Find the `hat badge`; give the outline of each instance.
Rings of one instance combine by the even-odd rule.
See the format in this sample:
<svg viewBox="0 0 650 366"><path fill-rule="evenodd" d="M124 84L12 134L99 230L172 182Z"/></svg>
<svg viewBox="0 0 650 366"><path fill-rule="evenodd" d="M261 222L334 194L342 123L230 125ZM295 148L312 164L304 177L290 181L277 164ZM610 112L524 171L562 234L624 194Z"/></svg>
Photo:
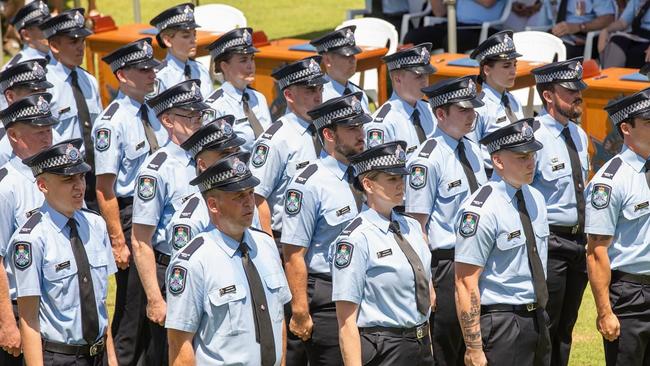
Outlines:
<svg viewBox="0 0 650 366"><path fill-rule="evenodd" d="M193 20L194 18L194 16L192 8L188 5L186 5L183 10L183 13L187 16L189 20Z"/></svg>
<svg viewBox="0 0 650 366"><path fill-rule="evenodd" d="M220 129L222 130L223 134L224 137L228 137L232 135L233 131L232 126L228 123L226 121L222 120L220 123Z"/></svg>
<svg viewBox="0 0 650 366"><path fill-rule="evenodd" d="M151 58L153 55L153 49L151 45L147 42L145 41L143 45L143 49L146 58Z"/></svg>
<svg viewBox="0 0 650 366"><path fill-rule="evenodd" d="M312 58L311 60L310 58L310 62L308 66L308 67L311 72L315 74L320 73L321 71L320 67L316 61Z"/></svg>
<svg viewBox="0 0 650 366"><path fill-rule="evenodd" d="M233 173L237 176L242 176L246 174L247 172L247 168L246 164L241 161L237 158L234 158L232 165L233 167Z"/></svg>
<svg viewBox="0 0 650 366"><path fill-rule="evenodd" d="M42 97L44 96L39 96L36 106L38 111L41 113L45 113L49 112L49 103Z"/></svg>
<svg viewBox="0 0 650 366"><path fill-rule="evenodd" d="M476 94L477 90L476 83L471 79L469 79L467 88L470 94Z"/></svg>
<svg viewBox="0 0 650 366"><path fill-rule="evenodd" d="M406 161L406 154L404 150L401 146L402 145L397 145L396 151L395 152L395 156L400 163L402 163Z"/></svg>
<svg viewBox="0 0 650 366"><path fill-rule="evenodd" d="M49 8L44 2L40 1L39 2L39 10L44 14L42 15L46 15L46 16L50 14Z"/></svg>
<svg viewBox="0 0 650 366"><path fill-rule="evenodd" d="M362 111L362 107L360 102L357 98L356 96L353 96L351 100L351 106L354 112L357 113L361 113Z"/></svg>
<svg viewBox="0 0 650 366"><path fill-rule="evenodd" d="M512 39L509 35L505 35L504 39L504 43L507 49L514 49L515 47L514 43Z"/></svg>
<svg viewBox="0 0 650 366"><path fill-rule="evenodd" d="M193 98L200 99L202 99L202 96L200 90L195 82L192 82L192 84L190 90L193 96Z"/></svg>
<svg viewBox="0 0 650 366"><path fill-rule="evenodd" d="M245 44L250 45L252 42L252 37L248 30L246 29L245 28L242 35L243 41L244 39Z"/></svg>
<svg viewBox="0 0 650 366"><path fill-rule="evenodd" d="M529 125L527 122L524 122L522 126L522 133L523 137L527 140L531 140L532 139L534 135L533 130Z"/></svg>
<svg viewBox="0 0 650 366"><path fill-rule="evenodd" d="M420 53L422 60L423 63L429 63L430 58L430 54L427 48L426 47L422 47Z"/></svg>
<svg viewBox="0 0 650 366"><path fill-rule="evenodd" d="M579 76L580 77L582 76L583 68L582 64L580 62L576 62L574 66L574 69Z"/></svg>
<svg viewBox="0 0 650 366"><path fill-rule="evenodd" d="M77 26L79 27L83 27L84 23L84 18L79 11L76 11L73 17L74 21L75 21Z"/></svg>
<svg viewBox="0 0 650 366"><path fill-rule="evenodd" d="M44 77L45 75L45 71L41 65L37 62L35 62L33 67L32 70L33 73L36 78L40 79Z"/></svg>
<svg viewBox="0 0 650 366"><path fill-rule="evenodd" d="M349 29L346 30L345 37L349 43L353 43L355 42L354 35L351 29L347 28Z"/></svg>
<svg viewBox="0 0 650 366"><path fill-rule="evenodd" d="M74 163L79 160L81 155L80 154L79 150L71 144L68 144L66 148L65 154L66 158L70 163Z"/></svg>

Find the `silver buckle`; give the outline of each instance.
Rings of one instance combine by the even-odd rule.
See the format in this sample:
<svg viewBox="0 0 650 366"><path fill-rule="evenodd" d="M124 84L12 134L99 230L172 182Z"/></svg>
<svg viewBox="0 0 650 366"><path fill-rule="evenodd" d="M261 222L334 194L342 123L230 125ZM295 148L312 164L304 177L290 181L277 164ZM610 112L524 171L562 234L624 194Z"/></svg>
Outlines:
<svg viewBox="0 0 650 366"><path fill-rule="evenodd" d="M96 355L103 351L105 343L104 339L103 338L94 344L90 346L90 348L89 352L91 357Z"/></svg>
<svg viewBox="0 0 650 366"><path fill-rule="evenodd" d="M577 225L573 226L571 230L571 234L576 234L578 232L579 226L580 225Z"/></svg>
<svg viewBox="0 0 650 366"><path fill-rule="evenodd" d="M532 303L530 304L526 304L526 307L527 311L531 312L532 311L536 310L537 307L536 304Z"/></svg>
<svg viewBox="0 0 650 366"><path fill-rule="evenodd" d="M425 337L424 331L425 329L425 325L422 325L416 328L416 335L417 339L421 339Z"/></svg>

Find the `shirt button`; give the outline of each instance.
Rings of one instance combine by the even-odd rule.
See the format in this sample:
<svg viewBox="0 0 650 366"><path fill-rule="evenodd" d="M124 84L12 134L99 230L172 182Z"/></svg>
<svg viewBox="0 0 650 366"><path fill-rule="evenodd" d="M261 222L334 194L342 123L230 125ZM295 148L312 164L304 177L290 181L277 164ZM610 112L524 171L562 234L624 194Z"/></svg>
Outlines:
<svg viewBox="0 0 650 366"><path fill-rule="evenodd" d="M260 304L260 308L263 312L264 311L266 310L266 307L262 304L261 306Z"/></svg>
<svg viewBox="0 0 650 366"><path fill-rule="evenodd" d="M84 283L88 282L88 281L87 277L84 277L83 280Z"/></svg>

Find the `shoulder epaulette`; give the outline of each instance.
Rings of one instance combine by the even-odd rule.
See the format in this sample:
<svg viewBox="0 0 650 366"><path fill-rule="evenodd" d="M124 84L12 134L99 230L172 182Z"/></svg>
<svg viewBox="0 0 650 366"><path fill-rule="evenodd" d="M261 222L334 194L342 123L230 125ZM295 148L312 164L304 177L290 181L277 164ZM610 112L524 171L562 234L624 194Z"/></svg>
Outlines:
<svg viewBox="0 0 650 366"><path fill-rule="evenodd" d="M180 215L181 218L188 218L192 216L192 215L199 203L200 199L199 197L192 197L188 202L183 210Z"/></svg>
<svg viewBox="0 0 650 366"><path fill-rule="evenodd" d="M118 109L119 109L119 103L115 102L112 102L106 110L103 116L102 115L102 120L110 120Z"/></svg>
<svg viewBox="0 0 650 366"><path fill-rule="evenodd" d="M482 91L477 95L477 99L482 101L486 94L484 94L486 93Z"/></svg>
<svg viewBox="0 0 650 366"><path fill-rule="evenodd" d="M6 129L5 128L0 126L0 139L1 139L5 136L6 132Z"/></svg>
<svg viewBox="0 0 650 366"><path fill-rule="evenodd" d="M42 216L42 212L37 212L30 217L21 228L19 232L21 234L27 234L31 233L31 232L41 220Z"/></svg>
<svg viewBox="0 0 650 366"><path fill-rule="evenodd" d="M188 244L183 251L179 254L178 258L182 260L189 260L190 258L197 249L204 243L204 239L201 237L197 237Z"/></svg>
<svg viewBox="0 0 650 366"><path fill-rule="evenodd" d="M207 98L205 100L206 103L211 103L223 96L224 92L223 89L219 89L214 92Z"/></svg>
<svg viewBox="0 0 650 366"><path fill-rule="evenodd" d="M348 83L352 85L365 93L364 89L358 85L354 83L353 82L348 80Z"/></svg>
<svg viewBox="0 0 650 366"><path fill-rule="evenodd" d="M88 208L82 207L81 209L82 211L91 213L96 215L101 216L100 213L94 210Z"/></svg>
<svg viewBox="0 0 650 366"><path fill-rule="evenodd" d="M341 233L341 235L345 235L349 236L353 231L361 225L363 221L361 217L357 217L349 224L345 227L345 228Z"/></svg>
<svg viewBox="0 0 650 366"><path fill-rule="evenodd" d="M391 105L388 103L387 103L383 106L382 106L380 110L377 114L374 119L374 122L383 122L383 120L387 114L388 114L391 109Z"/></svg>
<svg viewBox="0 0 650 366"><path fill-rule="evenodd" d="M248 89L258 92L257 89L254 88L249 85L248 87L247 85L247 89Z"/></svg>
<svg viewBox="0 0 650 366"><path fill-rule="evenodd" d="M485 202L492 192L492 187L488 186L483 186L479 192L472 201L471 206L480 207L482 207Z"/></svg>
<svg viewBox="0 0 650 366"><path fill-rule="evenodd" d="M6 177L8 172L7 168L4 168L0 169L0 182Z"/></svg>
<svg viewBox="0 0 650 366"><path fill-rule="evenodd" d="M164 152L159 152L150 162L146 168L151 169L157 171L167 158L167 154Z"/></svg>
<svg viewBox="0 0 650 366"><path fill-rule="evenodd" d="M262 233L272 238L272 235L271 235L264 231L258 228L252 227L252 226L248 228L254 231Z"/></svg>
<svg viewBox="0 0 650 366"><path fill-rule="evenodd" d="M157 67L154 68L154 71L157 72L161 70L168 65L167 64L168 61L166 59L161 62L160 63Z"/></svg>
<svg viewBox="0 0 650 366"><path fill-rule="evenodd" d="M279 129L283 126L283 122L280 120L278 120L272 124L263 134L262 137L270 140Z"/></svg>
<svg viewBox="0 0 650 366"><path fill-rule="evenodd" d="M533 127L532 125L533 131L537 131L541 126L541 122L540 124L539 120L535 119L533 121Z"/></svg>
<svg viewBox="0 0 650 366"><path fill-rule="evenodd" d="M22 59L23 56L20 52L13 57L11 59L7 64L6 68L5 69L10 67L16 64L21 59Z"/></svg>
<svg viewBox="0 0 650 366"><path fill-rule="evenodd" d="M421 150L418 155L418 157L427 158L428 158L433 151L437 145L437 141L435 139L431 138L424 143L424 144Z"/></svg>
<svg viewBox="0 0 650 366"><path fill-rule="evenodd" d="M610 163L604 172L602 173L602 177L607 178L611 180L617 172L622 164L622 160L618 157L615 157Z"/></svg>
<svg viewBox="0 0 650 366"><path fill-rule="evenodd" d="M310 177L318 170L318 166L315 164L311 164L301 172L301 173L296 179L296 183L303 184L305 184Z"/></svg>

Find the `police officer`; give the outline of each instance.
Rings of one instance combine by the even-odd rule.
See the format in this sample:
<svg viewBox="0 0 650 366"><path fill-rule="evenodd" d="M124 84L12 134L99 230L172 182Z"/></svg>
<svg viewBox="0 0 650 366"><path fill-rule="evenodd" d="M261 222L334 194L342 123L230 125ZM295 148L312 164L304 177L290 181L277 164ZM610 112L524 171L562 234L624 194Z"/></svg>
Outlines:
<svg viewBox="0 0 650 366"><path fill-rule="evenodd" d="M597 328L604 339L606 365L643 365L650 356L646 347L649 327L648 321L650 272L650 121L650 88L608 104L605 108L622 137L624 144L621 152L606 163L594 176L588 187L585 231L588 236L587 261L589 278L597 309Z"/></svg>
<svg viewBox="0 0 650 366"><path fill-rule="evenodd" d="M397 141L376 146L350 158L355 174L354 186L365 193L366 203L360 213L344 230L330 249L332 256L332 299L336 304L340 343L345 364L370 365L378 364L405 365L433 365L433 359L428 321L434 296L431 280L431 256L421 227L416 220L395 211L395 207L401 205L404 193L404 175L409 175L405 165L405 142Z"/></svg>
<svg viewBox="0 0 650 366"><path fill-rule="evenodd" d="M30 216L43 202L43 196L36 186L34 177L29 168L21 161L52 145L52 126L58 122L50 114L48 102L51 98L51 94L39 93L17 101L8 108L0 112L0 119L8 131L8 141L13 149L11 159L0 170L0 262L7 254L10 237ZM8 282L6 270L4 263L0 268L0 326L2 330L0 337L0 346L10 352L0 351L0 365L22 365L22 357L15 358L9 355L20 356L20 335L13 315L17 315L16 309L12 309L11 303L15 304L15 284Z"/></svg>
<svg viewBox="0 0 650 366"><path fill-rule="evenodd" d="M157 83L155 92L159 93L183 81L191 79L200 79L202 95L207 96L212 92L213 87L209 72L203 65L193 59L196 55L197 50L196 43L196 29L200 26L195 22L194 13L194 5L190 3L184 3L165 10L151 20L150 24L156 28L158 32L156 39L160 47L167 50L167 55L156 71Z"/></svg>
<svg viewBox="0 0 650 366"><path fill-rule="evenodd" d="M50 51L47 40L39 28L39 25L50 18L50 12L46 3L40 0L36 0L29 3L19 9L10 21L17 33L19 34L23 47L3 68L4 69L13 65L19 62L40 58L44 58L50 61Z"/></svg>
<svg viewBox="0 0 650 366"><path fill-rule="evenodd" d="M548 297L545 277L547 253L548 224L544 199L540 192L530 186L535 172L535 152L542 148L542 144L535 140L531 117L503 127L481 139L492 156L494 171L491 181L472 194L462 205L455 250L456 306L466 346L465 365L508 365L515 361L523 365L550 365L550 353L549 334L546 325L547 317L544 310Z"/></svg>
<svg viewBox="0 0 650 366"><path fill-rule="evenodd" d="M356 45L354 34L356 26L348 26L333 31L311 41L310 44L315 47L317 51L322 57L322 64L325 66L326 74L325 78L330 82L324 85L323 96L323 101L356 92L363 92L362 105L366 113L370 113L368 98L363 89L349 80L356 72L357 64L356 55L362 52L361 48Z"/></svg>
<svg viewBox="0 0 650 366"><path fill-rule="evenodd" d="M355 93L333 99L308 112L324 144L323 149L318 160L304 168L289 184L286 191L282 223L283 227L281 239L287 276L292 290L292 314L289 326L290 331L304 341L310 366L343 364L339 347L335 305L331 300L331 273L327 258L329 247L347 224L358 214L361 206L361 194L351 186L353 174L349 168L349 157L364 151L363 124L371 120L370 116L364 113L361 104L362 93Z"/></svg>
<svg viewBox="0 0 650 366"><path fill-rule="evenodd" d="M252 45L252 28L237 28L224 34L207 47L213 59L215 71L222 73L224 80L220 87L205 100L220 116L230 114L236 117L234 126L235 132L247 142L241 148L246 151L251 151L254 142L271 124L271 118L266 99L263 94L251 88L250 84L255 80L255 63L254 56L259 50Z"/></svg>
<svg viewBox="0 0 650 366"><path fill-rule="evenodd" d="M54 142L61 140L82 137L84 142L81 150L85 157L87 163L94 168L94 161L91 129L96 118L103 110L100 99L97 80L91 74L84 70L80 66L84 60L85 40L92 32L84 27L84 9L79 8L66 11L49 19L39 26L49 43L50 49L54 57L48 68L47 78L54 86L51 90L53 97L51 105L52 114L61 121L55 128L56 132ZM95 179L93 170L86 178L87 191L85 195L87 203L91 208L96 206Z"/></svg>
<svg viewBox="0 0 650 366"><path fill-rule="evenodd" d="M375 112L373 122L365 126L367 147L372 147L382 143L398 140L403 140L407 142L407 155L411 154L417 147L433 134L436 122L429 105L422 99L424 95L421 89L427 86L429 75L437 71L430 63L431 43L424 43L417 46L400 51L382 58L388 68L393 90L391 98Z"/></svg>
<svg viewBox="0 0 650 366"><path fill-rule="evenodd" d="M184 249L174 256L166 276L168 295L167 319L165 325L168 330L170 347L170 363L175 365L196 364L235 364L255 366L280 365L284 351L284 321L283 306L291 300L291 295L274 241L268 234L250 227L253 218L254 204L253 187L260 181L251 174L245 163L250 157L249 153L240 152L226 156L210 167L190 183L198 186L206 203L212 225L209 230L196 237Z"/></svg>
<svg viewBox="0 0 650 366"><path fill-rule="evenodd" d="M0 72L0 90L3 94L0 97L0 104L4 104L3 111L9 105L17 100L34 93L44 92L53 85L46 80L46 59L36 59L18 63ZM13 155L13 150L4 127L0 127L0 167L9 161Z"/></svg>
<svg viewBox="0 0 650 366"><path fill-rule="evenodd" d="M151 109L145 104L145 96L154 90L155 74L153 69L160 63L153 58L153 51L150 38L144 38L119 48L104 57L103 61L110 66L119 83L119 91L117 97L98 117L92 131L94 150L98 205L101 213L107 225L115 260L119 269L116 275L116 299L112 327L116 352L120 365L131 365L135 363L142 352L144 340L138 334L144 323L144 295L135 266L131 266L131 222L133 198L136 175L145 159L167 143L169 136Z"/></svg>
<svg viewBox="0 0 650 366"><path fill-rule="evenodd" d="M438 124L432 138L428 139L412 155L408 163L409 171L409 184L406 188L405 210L417 219L429 240L429 246L432 251L432 261L433 285L438 295L431 318L433 353L437 365L454 365L461 364L464 356L464 345L461 329L457 320L454 299L454 251L456 236L454 225L461 203L487 181L482 164L479 146L471 140L465 137L473 127L476 113L474 109L484 105L477 97L476 84L472 76L442 81L424 89Z"/></svg>
<svg viewBox="0 0 650 366"><path fill-rule="evenodd" d="M262 182L255 187L256 201L263 227L272 229L274 237L279 241L282 230L282 215L284 204L286 187L297 172L316 160L322 149L322 144L308 112L322 103L323 85L327 83L320 68L320 57L316 56L303 59L285 66L275 71L272 75L277 81L287 102L287 113L269 127L255 143L250 164L251 171ZM291 346L287 354L291 355ZM293 339L290 333L289 340Z"/></svg>
<svg viewBox="0 0 650 366"><path fill-rule="evenodd" d="M480 141L483 137L506 124L515 122L524 117L522 108L518 100L507 90L514 86L516 74L517 58L522 56L515 49L512 31L503 31L493 35L479 45L472 53L470 57L479 62L480 66L480 73L478 81L482 86L480 97L485 105L476 109L477 115L475 131L476 136L470 135L476 142ZM483 157L486 170L490 177L492 169L490 154L483 148Z"/></svg>
<svg viewBox="0 0 650 366"><path fill-rule="evenodd" d="M563 366L568 364L573 330L587 282L586 259L584 227L585 217L585 205L584 190L589 170L588 139L582 128L574 122L582 115L582 91L587 86L582 80L582 68L579 58L543 66L532 71L535 76L539 93L547 113L538 117L540 128L535 131L535 136L545 147L537 153L535 177L532 186L539 190L546 199L550 229L548 253L548 269L547 280L549 292L549 302L546 309L550 319L549 331L552 344L551 364Z"/></svg>
<svg viewBox="0 0 650 366"><path fill-rule="evenodd" d="M194 162L190 153L179 147L203 124L202 112L208 108L201 95L199 80L188 80L175 85L147 101L148 105L154 112L169 135L170 140L155 153L146 158L139 169L135 183L132 223L132 246L137 269L146 297L146 314L149 320L150 344L146 347L145 356L146 364L156 365L167 364L166 340L163 326L165 317L164 282L164 275L170 260L171 249L167 240L168 223L174 213L181 205L185 197L198 191L187 183L196 176Z"/></svg>
<svg viewBox="0 0 650 366"><path fill-rule="evenodd" d="M83 208L85 185L84 175L92 169L83 159L79 149L83 143L80 138L61 142L25 160L36 178L38 187L45 197L45 202L25 223L11 239L10 253L7 257L16 280L18 304L23 340L23 351L26 364L63 365L101 365L107 354L109 364L116 365L108 319L106 300L109 276L116 272L105 223L98 214Z"/></svg>

